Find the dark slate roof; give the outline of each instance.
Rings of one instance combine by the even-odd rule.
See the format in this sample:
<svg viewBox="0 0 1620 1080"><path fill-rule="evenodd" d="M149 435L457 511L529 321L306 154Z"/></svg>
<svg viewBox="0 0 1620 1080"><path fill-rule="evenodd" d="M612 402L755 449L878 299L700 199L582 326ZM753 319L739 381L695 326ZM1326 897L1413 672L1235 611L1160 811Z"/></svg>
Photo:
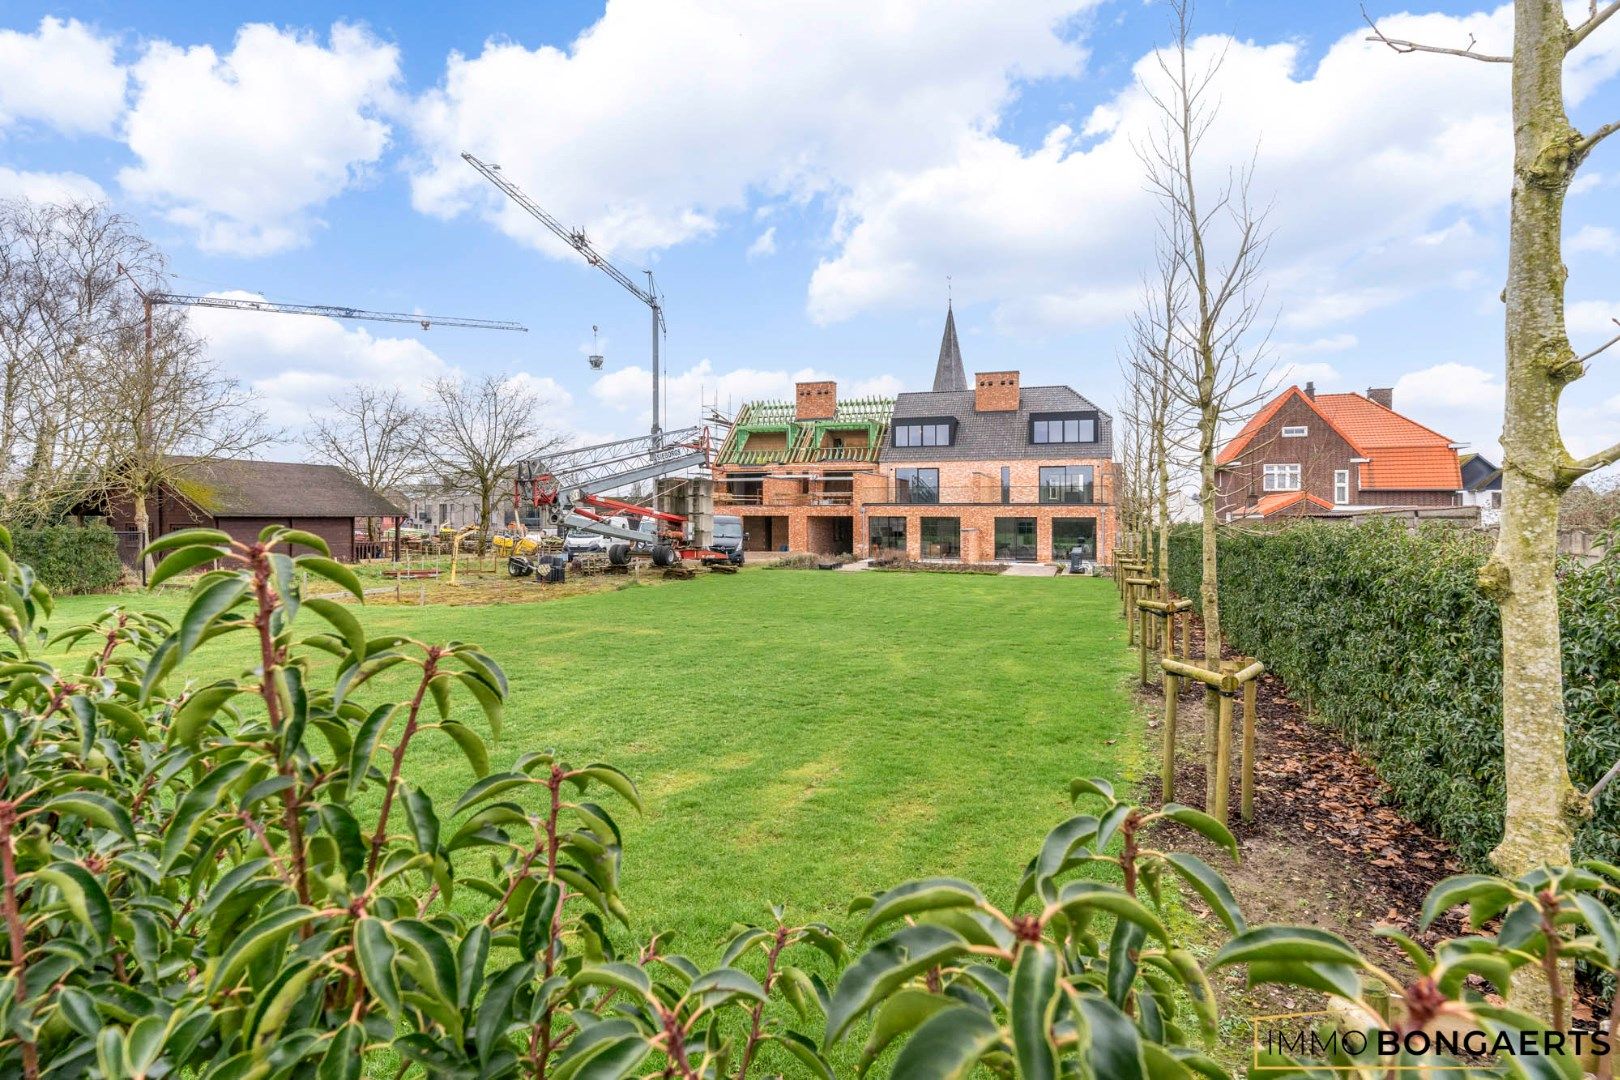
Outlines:
<svg viewBox="0 0 1620 1080"><path fill-rule="evenodd" d="M171 485L176 492L212 516L224 518L357 517L393 516L403 509L334 465L246 460L221 460L188 463Z"/></svg>
<svg viewBox="0 0 1620 1080"><path fill-rule="evenodd" d="M1112 458L1112 417L1068 386L1022 386L1018 412L975 412L975 391L901 393L897 398L891 421L891 434L880 455L881 462L1026 458L1058 459L1069 458ZM1092 444L1030 444L1029 439L1030 413L1096 412L1098 441ZM951 447L895 447L892 443L892 430L909 418L930 418L953 417L957 420L956 440Z"/></svg>
<svg viewBox="0 0 1620 1080"><path fill-rule="evenodd" d="M954 318L954 311L949 306L932 388L936 392L964 391L968 389Z"/></svg>

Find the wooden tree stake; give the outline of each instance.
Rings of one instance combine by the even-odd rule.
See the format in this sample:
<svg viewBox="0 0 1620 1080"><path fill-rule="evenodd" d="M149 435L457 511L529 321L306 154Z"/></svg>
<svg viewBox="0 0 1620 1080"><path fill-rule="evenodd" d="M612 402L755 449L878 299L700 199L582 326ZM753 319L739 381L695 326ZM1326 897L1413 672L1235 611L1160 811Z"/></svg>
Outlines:
<svg viewBox="0 0 1620 1080"><path fill-rule="evenodd" d="M1233 722L1234 696L1228 693L1218 693L1218 718L1216 728L1215 795L1212 814L1224 825L1228 823L1228 794L1230 778L1230 763ZM1235 675L1238 668L1234 661L1221 661L1221 671L1223 675Z"/></svg>
<svg viewBox="0 0 1620 1080"><path fill-rule="evenodd" d="M1161 793L1163 802L1168 803L1174 800L1174 778L1178 699L1180 680L1176 675L1166 671L1163 677L1165 712L1161 774Z"/></svg>
<svg viewBox="0 0 1620 1080"><path fill-rule="evenodd" d="M1245 823L1253 821L1253 795L1256 742L1256 717L1258 676L1243 684L1244 709L1241 772L1241 817Z"/></svg>

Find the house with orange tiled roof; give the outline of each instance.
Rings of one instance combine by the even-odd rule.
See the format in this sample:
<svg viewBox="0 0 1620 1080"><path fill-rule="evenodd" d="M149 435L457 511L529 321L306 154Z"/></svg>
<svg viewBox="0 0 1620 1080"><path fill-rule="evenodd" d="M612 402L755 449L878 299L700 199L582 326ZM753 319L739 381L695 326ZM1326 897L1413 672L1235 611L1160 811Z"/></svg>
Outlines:
<svg viewBox="0 0 1620 1080"><path fill-rule="evenodd" d="M1292 385L1268 403L1223 447L1218 457L1218 510L1224 521L1281 516L1324 516L1372 508L1433 508L1459 505L1462 486L1457 442L1394 411L1391 388L1370 388L1365 395L1354 393L1317 394L1313 382L1302 388Z"/></svg>

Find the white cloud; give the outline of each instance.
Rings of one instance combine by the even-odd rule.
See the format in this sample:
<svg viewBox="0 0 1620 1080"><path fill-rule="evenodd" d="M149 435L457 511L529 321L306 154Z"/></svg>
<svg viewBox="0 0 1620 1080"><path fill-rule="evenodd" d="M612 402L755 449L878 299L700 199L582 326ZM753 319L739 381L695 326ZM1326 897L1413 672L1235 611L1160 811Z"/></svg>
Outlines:
<svg viewBox="0 0 1620 1080"><path fill-rule="evenodd" d="M1511 147L1505 66L1460 63L1436 56L1404 56L1365 41L1366 28L1347 26L1314 67L1304 67L1302 46L1206 37L1195 43L1195 62L1226 53L1213 96L1222 106L1203 148L1205 184L1213 184L1258 151L1256 201L1271 205L1268 276L1283 327L1329 328L1433 287L1473 287L1493 240L1474 226L1475 219L1499 217L1506 202ZM1038 149L1025 150L983 126L963 134L952 160L855 180L841 203L835 250L816 268L809 291L809 311L823 323L873 309L923 302L951 264L974 266L977 300L995 302L997 323L1064 321L1076 326L1112 319L1128 290L1120 268L1150 265L1154 209L1136 152L1157 123L1156 110L1141 87L1132 85L1092 111L1078 142L1062 127ZM1467 16L1399 15L1380 24L1393 36L1427 40L1478 40L1482 49L1502 48L1511 34L1511 7ZM1571 101L1591 96L1620 62L1620 35L1596 35L1568 80ZM1150 56L1135 71L1150 82L1161 77Z"/></svg>
<svg viewBox="0 0 1620 1080"><path fill-rule="evenodd" d="M1284 362L1271 369L1261 381L1267 393L1291 386L1304 387L1306 383L1314 383L1319 390L1327 391L1336 388L1342 382L1342 375L1334 365L1324 362L1299 363L1295 362Z"/></svg>
<svg viewBox="0 0 1620 1080"><path fill-rule="evenodd" d="M1296 357L1329 353L1339 353L1355 348L1359 342L1357 336L1351 333L1341 333L1308 341L1288 342L1279 342L1273 346L1274 355L1281 360L1290 360Z"/></svg>
<svg viewBox="0 0 1620 1080"><path fill-rule="evenodd" d="M475 207L507 233L552 253L565 252L539 225L494 190L458 157L465 150L503 166L504 174L567 224L581 224L607 248L642 252L710 234L727 214L745 212L755 197L803 200L891 172L951 161L966 135L991 128L1013 96L1016 80L1077 72L1085 55L1060 26L1098 0L1024 0L1012 14L1001 0L845 0L771 7L768 18L747 0L612 0L600 21L564 49L491 39L476 56L451 55L443 84L419 100L411 122L426 154L413 173L413 201L421 211L448 216Z"/></svg>
<svg viewBox="0 0 1620 1080"><path fill-rule="evenodd" d="M1571 253L1590 252L1611 255L1620 253L1620 231L1610 227L1587 225L1578 230L1565 244L1566 251Z"/></svg>
<svg viewBox="0 0 1620 1080"><path fill-rule="evenodd" d="M744 367L719 372L707 357L684 371L668 374L664 388L669 428L698 423L705 405L716 405L723 411L731 411L745 402L764 400L792 400L797 381L837 380L839 398L874 396L893 397L904 388L899 378L886 374L859 379L839 381L835 375L815 368L764 370ZM605 373L591 385L589 392L602 406L627 417L627 422L639 431L649 424L651 384L649 370L635 365Z"/></svg>
<svg viewBox="0 0 1620 1080"><path fill-rule="evenodd" d="M1399 376L1394 385L1394 406L1400 413L1500 461L1498 441L1501 429L1505 390L1500 371L1457 362L1446 362Z"/></svg>
<svg viewBox="0 0 1620 1080"><path fill-rule="evenodd" d="M1565 313L1567 330L1578 352L1583 339L1588 337L1605 340L1617 331L1614 319L1620 318L1620 302L1594 301L1580 301L1567 304ZM1594 346L1599 342L1593 341Z"/></svg>
<svg viewBox="0 0 1620 1080"><path fill-rule="evenodd" d="M0 165L0 199L20 198L39 203L58 203L77 200L106 201L106 193L97 183L85 176L72 172L54 173L19 171Z"/></svg>
<svg viewBox="0 0 1620 1080"><path fill-rule="evenodd" d="M357 382L370 382L399 387L413 402L426 402L425 384L454 370L428 346L416 338L377 336L364 327L350 327L330 318L192 308L188 309L191 326L207 340L211 355L231 374L252 389L257 405L266 411L273 425L288 429L302 428L311 413L323 410L332 398ZM211 294L240 299L264 299L253 293L234 291Z"/></svg>
<svg viewBox="0 0 1620 1080"><path fill-rule="evenodd" d="M777 251L775 238L776 228L774 225L765 229L750 246L745 254L751 259L771 256Z"/></svg>
<svg viewBox="0 0 1620 1080"><path fill-rule="evenodd" d="M34 34L0 29L0 131L18 122L39 121L67 134L109 134L123 110L126 74L116 61L114 40L100 36L80 21L45 17Z"/></svg>
<svg viewBox="0 0 1620 1080"><path fill-rule="evenodd" d="M246 255L266 254L302 245L319 225L317 208L361 180L389 143L390 127L380 116L392 103L399 72L398 50L357 27L335 24L326 47L313 35L250 23L238 31L232 51L222 56L206 45L183 48L164 42L154 43L134 68L136 98L124 126L126 142L139 163L119 171L119 181L131 195L159 207L167 219L193 232L204 250Z"/></svg>

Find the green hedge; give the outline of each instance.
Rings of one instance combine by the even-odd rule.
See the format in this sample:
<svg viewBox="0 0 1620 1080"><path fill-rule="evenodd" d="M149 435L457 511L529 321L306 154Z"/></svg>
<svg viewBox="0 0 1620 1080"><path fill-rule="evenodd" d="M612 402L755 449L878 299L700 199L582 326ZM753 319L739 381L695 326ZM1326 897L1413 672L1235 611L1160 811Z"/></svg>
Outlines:
<svg viewBox="0 0 1620 1080"><path fill-rule="evenodd" d="M18 528L11 530L18 561L32 566L40 580L55 594L106 592L116 587L123 574L116 533L104 525L84 526L52 526L40 528Z"/></svg>
<svg viewBox="0 0 1620 1080"><path fill-rule="evenodd" d="M1500 629L1496 608L1475 588L1475 573L1489 554L1489 540L1482 534L1441 525L1413 532L1398 523L1360 527L1308 522L1277 529L1222 529L1219 544L1222 622L1227 641L1240 652L1259 657L1322 719L1370 756L1408 815L1454 843L1467 861L1480 866L1500 838L1504 796L1502 771ZM1595 565L1562 570L1560 587L1571 772L1576 784L1586 789L1620 756L1620 551ZM1620 856L1620 792L1612 786L1600 799L1595 817L1576 838L1581 855ZM1177 593L1196 599L1201 578L1201 540L1195 527L1178 529L1171 542L1171 586Z"/></svg>

